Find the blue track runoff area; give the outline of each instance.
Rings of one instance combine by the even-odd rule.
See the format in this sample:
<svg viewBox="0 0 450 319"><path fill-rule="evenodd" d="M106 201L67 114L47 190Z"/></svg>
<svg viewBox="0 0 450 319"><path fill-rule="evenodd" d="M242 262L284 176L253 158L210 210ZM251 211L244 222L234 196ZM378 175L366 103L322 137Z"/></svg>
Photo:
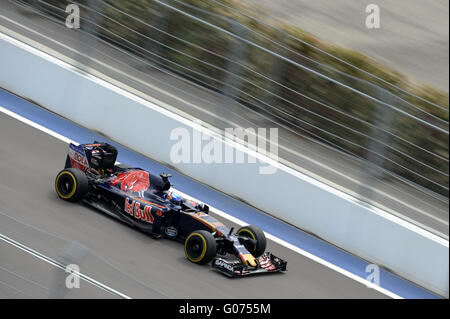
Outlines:
<svg viewBox="0 0 450 319"><path fill-rule="evenodd" d="M365 279L370 274L365 270L369 263L359 258L321 240L298 229L269 216L241 202L208 187L129 149L119 145L95 133L8 92L0 89L0 106L5 108L29 120L66 137L81 143L88 143L95 140L108 142L119 148L118 161L134 167L141 167L157 174L164 172L172 174L172 182L177 189L249 224L254 224L259 226L265 231L287 242L354 274ZM438 298L440 297L420 287L385 270L380 268L380 286L404 298Z"/></svg>

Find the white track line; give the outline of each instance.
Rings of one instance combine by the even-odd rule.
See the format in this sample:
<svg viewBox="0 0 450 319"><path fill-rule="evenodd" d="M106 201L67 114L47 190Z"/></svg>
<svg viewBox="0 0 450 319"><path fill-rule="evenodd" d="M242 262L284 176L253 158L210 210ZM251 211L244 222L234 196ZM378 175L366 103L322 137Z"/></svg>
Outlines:
<svg viewBox="0 0 450 319"><path fill-rule="evenodd" d="M50 41L82 56L89 58L94 62L99 64L125 76L126 76L134 81L147 86L154 90L161 92L167 96L184 103L197 110L207 114L210 116L217 118L215 114L200 107L194 104L184 100L173 94L156 86L150 84L94 58L90 57L75 49L42 34L6 17L7 16L0 15L0 17L27 30L44 38L49 41ZM358 185L365 185L358 180L340 172L339 170L334 169L330 166L319 162L313 158L282 145L277 144L278 147L294 155L305 159L310 162L327 170ZM448 226L449 222L445 220L421 210L414 206L379 189L371 189L375 192L390 199L395 201L408 208L437 221L438 222ZM312 172L301 167L296 166L297 170L304 174L312 177L322 183L327 184L323 178ZM399 217L410 222L414 221L406 216L386 207L380 203L376 206L382 209L388 211L394 215L399 215ZM348 189L344 189L340 186L328 181L328 184L334 188L338 189L351 196L356 197L353 191ZM151 101L163 106L167 109L174 109L170 105L150 97ZM229 120L221 118L221 120L227 123L232 127L237 127L238 125ZM426 225L420 224L422 228L429 230L429 229ZM186 117L188 116L183 111L183 116ZM449 237L444 234L442 234L445 238Z"/></svg>
<svg viewBox="0 0 450 319"><path fill-rule="evenodd" d="M352 273L331 263L308 252L275 236L269 233L264 232L267 238L289 249L331 269L365 285L369 288L374 289L392 298L397 299L403 299L403 298L387 290ZM242 226L249 224L216 208L210 206L210 211L237 224ZM176 190L180 195L187 198L198 202L203 204L202 202L188 195Z"/></svg>
<svg viewBox="0 0 450 319"><path fill-rule="evenodd" d="M396 299L403 299L402 297L379 286L346 270L312 254L302 249L268 233L265 233L267 238L289 249L310 259L335 271L364 285L390 297ZM28 125L37 129L66 143L73 143L78 145L79 143L64 136L45 127L7 109L1 106L0 107L0 112L12 117ZM212 212L239 225L246 225L245 222L218 209L211 207L210 208ZM202 203L197 199L192 197L177 190L181 195L187 198Z"/></svg>
<svg viewBox="0 0 450 319"><path fill-rule="evenodd" d="M61 263L49 257L42 254L37 251L14 240L0 233L0 239L7 243L28 253L52 265L65 271L66 267ZM130 299L132 298L92 278L77 271L71 270L72 273L78 276L82 279L88 282L94 286L125 299Z"/></svg>
<svg viewBox="0 0 450 319"><path fill-rule="evenodd" d="M326 191L351 202L356 205L369 209L374 213L390 221L398 224L425 237L440 243L448 247L449 243L446 239L440 237L412 223L373 206L368 206L352 196L319 181L313 178L284 165L273 159L246 147L236 141L224 139L223 142L252 156L260 160L301 179ZM29 45L0 32L0 38L1 38L27 51L51 62L71 72L74 72L87 79L121 94L141 104L166 116L185 124L202 133L213 136L213 138L221 138L217 133L197 123L192 123L192 121L170 111L158 105L148 101L134 94L92 74L89 74L57 58L39 50Z"/></svg>

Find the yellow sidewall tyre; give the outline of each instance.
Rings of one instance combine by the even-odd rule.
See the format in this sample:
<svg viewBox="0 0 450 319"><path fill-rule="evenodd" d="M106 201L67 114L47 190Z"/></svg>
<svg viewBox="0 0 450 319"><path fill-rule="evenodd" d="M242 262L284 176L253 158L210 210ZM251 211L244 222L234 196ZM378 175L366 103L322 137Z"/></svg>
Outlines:
<svg viewBox="0 0 450 319"><path fill-rule="evenodd" d="M82 171L78 169L74 168L70 168L60 171L57 175L55 181L55 189L57 194L61 199L69 201L77 201L81 199L85 196L89 189L88 180L86 174Z"/></svg>
<svg viewBox="0 0 450 319"><path fill-rule="evenodd" d="M260 227L253 225L249 225L240 228L236 233L238 235L244 237L250 238L256 240L256 244L244 244L247 250L256 258L260 256L265 252L267 241L264 233Z"/></svg>
<svg viewBox="0 0 450 319"><path fill-rule="evenodd" d="M185 241L185 252L186 258L190 261L194 263L201 264L205 264L212 260L216 256L217 250L217 245L214 236L210 232L202 230L198 230L200 231L195 231L189 234Z"/></svg>

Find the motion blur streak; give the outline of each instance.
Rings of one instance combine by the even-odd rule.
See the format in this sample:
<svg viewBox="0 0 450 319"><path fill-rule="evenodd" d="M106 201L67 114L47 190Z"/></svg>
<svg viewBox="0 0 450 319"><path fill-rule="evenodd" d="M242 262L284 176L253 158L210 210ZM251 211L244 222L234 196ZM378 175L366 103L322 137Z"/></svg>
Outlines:
<svg viewBox="0 0 450 319"><path fill-rule="evenodd" d="M225 205L228 211L236 213L244 218L247 223L255 222L264 226L277 236L284 232L284 239L288 233L287 240L297 244L281 243L291 249L285 248L276 242L269 241L269 246L278 251L289 260L289 276L270 276L274 280L255 279L255 284L260 288L251 287L253 297L256 289L262 289L266 292L265 297L274 296L278 297L297 298L316 296L332 296L340 298L352 292L353 288L348 292L343 292L352 281L356 287L365 287L362 291L352 297L364 297L366 292L375 290L366 288L360 278L358 284L355 280L359 277L365 278L365 271L367 263L339 250L287 225L256 212L252 214L246 213L250 208L217 194L198 184L189 182L177 173L130 152L117 144L119 151L119 160L128 164L148 169L152 171L170 171L174 176L173 181L182 192L191 194L205 202L211 203L215 206L221 207ZM15 149L15 152L26 153L32 152L36 156L43 159L46 173L40 179L49 180L50 186L46 189L42 189L35 196L47 198L44 216L53 211L52 206L56 205L62 207L49 215L70 217L71 221L68 225L77 224L82 228L86 217L86 223L91 223L92 216L99 223L96 227L103 229L102 237L106 237L105 242L111 243L110 248L104 248L108 254L108 259L112 261L112 255L108 252L112 249L117 252L111 245L118 240L127 246L123 250L133 254L142 251L149 251L148 255L136 257L136 260L144 259L148 265L155 263L160 264L165 262L173 265L166 271L175 271L175 276L170 282L169 286L173 288L183 284L186 279L178 278L177 272L188 271L212 281L223 281L214 273L210 274L200 267L193 267L180 257L181 252L178 244L166 241L162 242L143 236L147 239L138 244L133 240L125 243L123 238L136 237L126 226L114 226L118 222L106 220L101 214L94 214L93 210L77 205L65 206L53 195L52 183L55 167L62 166L60 158L64 158L67 149L67 143L73 139L84 140L105 139L98 136L43 110L38 109L27 102L7 94L3 98L3 104L8 103L8 109L2 108L2 112L10 115L39 129L45 130L46 134L50 134L65 141L61 145L39 134L38 141L34 141L32 146L27 143L26 137L37 135L28 130L35 130L10 121L3 118L1 128L12 131L13 136L21 137L21 141L16 145L29 145L23 148ZM408 298L415 298L419 296L429 298L435 298L436 296L401 279L381 269L381 286L389 289L377 289L394 298L400 296ZM88 237L99 235L95 228L95 234L78 234L79 230L74 228L65 226L64 228L77 238L84 238L76 240L91 248L94 243ZM308 281L321 276L326 276L320 280L325 286L311 290ZM329 287L339 278L337 285L344 285L337 295L330 294ZM47 223L54 220L54 216L41 221L34 216L32 221L45 224L41 228L48 229ZM160 286L154 287L175 298L180 295L173 292L167 293L165 281L162 289ZM244 221L235 218L230 218L232 222L224 221L225 224L238 225ZM118 227L124 231L124 235L118 236L114 235L114 240L109 234L116 232ZM208 296L231 296L218 292L208 291ZM147 274L153 279L163 267L155 272L147 273L150 266L145 268ZM80 220L77 210L86 211L88 214ZM129 245L143 246L137 250L130 251ZM125 265L123 269L132 274L134 269ZM346 264L347 270L340 268L338 264ZM305 248L314 251L315 255L304 251ZM235 280L232 285L228 283L230 289L234 291ZM35 193L36 189L29 185L31 193ZM11 110L27 116L28 119L11 111ZM10 143L2 143L7 150ZM185 292L187 296L192 296L197 294ZM263 289L267 286L274 285L275 289L271 288ZM55 128L64 134L54 133ZM33 217L26 214L21 218L29 218ZM133 292L123 292L133 297ZM388 290L398 292L392 295ZM218 214L223 215L221 211L217 210ZM182 281L176 283L175 278ZM107 229L113 227L114 231ZM153 281L143 280L148 283ZM50 158L47 154L53 154ZM65 212L70 209L71 213ZM315 282L314 287L319 283ZM60 225L54 229L59 229ZM200 291L200 296L204 296ZM245 291L242 291L244 297ZM216 216L221 219L220 215Z"/></svg>

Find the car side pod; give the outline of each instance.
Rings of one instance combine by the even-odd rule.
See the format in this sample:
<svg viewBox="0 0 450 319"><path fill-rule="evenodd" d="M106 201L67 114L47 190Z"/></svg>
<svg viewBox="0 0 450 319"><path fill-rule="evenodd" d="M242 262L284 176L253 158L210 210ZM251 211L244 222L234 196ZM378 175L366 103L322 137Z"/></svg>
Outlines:
<svg viewBox="0 0 450 319"><path fill-rule="evenodd" d="M236 260L227 260L223 258L217 257L213 258L212 263L212 268L229 277L239 277L256 274L268 273L285 272L287 269L287 262L269 252L265 252L262 256L256 258L258 262L258 267L249 267L243 264L242 261Z"/></svg>

